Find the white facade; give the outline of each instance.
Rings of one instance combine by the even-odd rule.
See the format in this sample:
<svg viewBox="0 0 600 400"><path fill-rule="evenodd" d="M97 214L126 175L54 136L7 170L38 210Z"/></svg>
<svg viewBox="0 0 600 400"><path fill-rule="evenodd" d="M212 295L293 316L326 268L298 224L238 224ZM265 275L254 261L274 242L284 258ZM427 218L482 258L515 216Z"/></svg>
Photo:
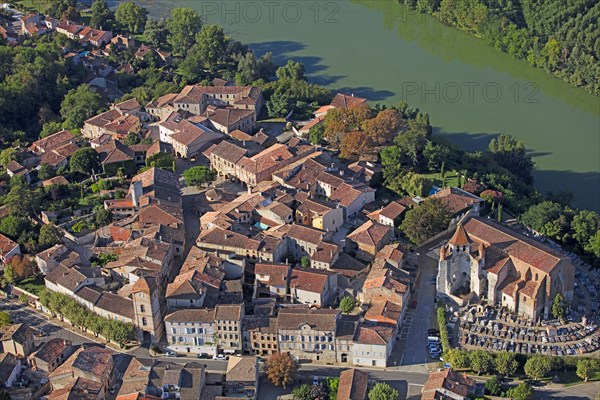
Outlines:
<svg viewBox="0 0 600 400"><path fill-rule="evenodd" d="M200 322L196 321L184 322L171 322L165 321L166 332L168 348L178 353L206 353L212 356L216 353L216 345L215 341L216 325L212 322Z"/></svg>

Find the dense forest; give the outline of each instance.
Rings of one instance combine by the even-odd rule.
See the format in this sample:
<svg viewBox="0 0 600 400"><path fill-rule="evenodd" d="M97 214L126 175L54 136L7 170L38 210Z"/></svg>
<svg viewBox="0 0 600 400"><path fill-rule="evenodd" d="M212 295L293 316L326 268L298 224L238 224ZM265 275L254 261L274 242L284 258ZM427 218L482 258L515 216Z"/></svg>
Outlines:
<svg viewBox="0 0 600 400"><path fill-rule="evenodd" d="M600 2L592 0L397 0L424 13L432 14L441 21L484 39L498 49L518 59L525 60L533 66L541 68L576 86L585 88L590 93L600 95L600 63L598 58L600 54Z"/></svg>

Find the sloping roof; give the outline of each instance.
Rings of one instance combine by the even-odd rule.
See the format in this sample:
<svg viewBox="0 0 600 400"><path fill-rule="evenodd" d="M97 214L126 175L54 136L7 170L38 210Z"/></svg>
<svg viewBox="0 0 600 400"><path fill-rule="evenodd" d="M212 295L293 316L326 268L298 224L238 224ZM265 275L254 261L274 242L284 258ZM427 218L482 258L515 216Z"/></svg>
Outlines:
<svg viewBox="0 0 600 400"><path fill-rule="evenodd" d="M226 382L255 382L257 376L258 362L256 356L230 356L228 361L226 373Z"/></svg>
<svg viewBox="0 0 600 400"><path fill-rule="evenodd" d="M475 389L475 381L460 373L455 372L450 369L443 369L445 370L431 372L428 379L425 384L422 391L424 394L433 391L440 389L444 389L460 396L467 397L467 395L473 393Z"/></svg>
<svg viewBox="0 0 600 400"><path fill-rule="evenodd" d="M336 400L365 400L367 395L368 383L368 373L364 371L353 368L341 372L339 378L339 383Z"/></svg>
<svg viewBox="0 0 600 400"><path fill-rule="evenodd" d="M464 210L473 206L473 205L482 201L482 199L470 193L455 187L449 187L444 189L443 189L428 198L433 199L437 199L447 206L451 214L457 214Z"/></svg>
<svg viewBox="0 0 600 400"><path fill-rule="evenodd" d="M293 269L290 278L290 288L317 293L322 293L324 290L330 275L333 275L327 271L310 268L297 268L299 267Z"/></svg>
<svg viewBox="0 0 600 400"><path fill-rule="evenodd" d="M4 257L18 245L17 243L13 241L9 238L2 234L0 234L0 254Z"/></svg>
<svg viewBox="0 0 600 400"><path fill-rule="evenodd" d="M290 267L288 264L264 263L258 263L255 265L254 274L257 275L268 275L268 283L270 286L285 287L289 279L290 273Z"/></svg>
<svg viewBox="0 0 600 400"><path fill-rule="evenodd" d="M215 320L241 321L243 314L243 310L244 304L232 305L220 304L216 306L215 316Z"/></svg>
<svg viewBox="0 0 600 400"><path fill-rule="evenodd" d="M348 235L347 238L359 244L361 244L378 247L386 238L389 238L393 230L390 226L382 224L369 220Z"/></svg>
<svg viewBox="0 0 600 400"><path fill-rule="evenodd" d="M390 326L378 325L371 326L362 324L364 325L359 326L357 333L356 342L362 344L380 345L385 346L393 339L394 328Z"/></svg>
<svg viewBox="0 0 600 400"><path fill-rule="evenodd" d="M62 353L69 347L71 346L72 342L69 340L58 338L53 338L47 342L43 343L39 349L35 352L34 357L35 357L46 362L51 362L55 360Z"/></svg>
<svg viewBox="0 0 600 400"><path fill-rule="evenodd" d="M330 105L337 108L342 108L347 109L355 107L364 103L366 103L367 99L359 97L353 95L349 95L340 93L337 93Z"/></svg>
<svg viewBox="0 0 600 400"><path fill-rule="evenodd" d="M18 343L22 344L34 337L34 330L27 325L21 323L17 324L14 324L0 329L0 341L12 340Z"/></svg>
<svg viewBox="0 0 600 400"><path fill-rule="evenodd" d="M195 322L204 323L209 323L215 320L215 309L183 309L172 312L164 317L165 322L178 323L191 323Z"/></svg>
<svg viewBox="0 0 600 400"><path fill-rule="evenodd" d="M327 331L336 332L337 320L340 314L340 310L326 309L290 308L281 308L278 314L278 329L291 330L296 330L303 324L307 324L317 331Z"/></svg>
<svg viewBox="0 0 600 400"><path fill-rule="evenodd" d="M464 246L468 245L472 242L469 237L462 224L458 224L457 228L454 234L448 243L454 245L460 246Z"/></svg>
<svg viewBox="0 0 600 400"><path fill-rule="evenodd" d="M247 150L236 145L228 141L222 141L210 150L210 154L229 162L235 164L246 154Z"/></svg>

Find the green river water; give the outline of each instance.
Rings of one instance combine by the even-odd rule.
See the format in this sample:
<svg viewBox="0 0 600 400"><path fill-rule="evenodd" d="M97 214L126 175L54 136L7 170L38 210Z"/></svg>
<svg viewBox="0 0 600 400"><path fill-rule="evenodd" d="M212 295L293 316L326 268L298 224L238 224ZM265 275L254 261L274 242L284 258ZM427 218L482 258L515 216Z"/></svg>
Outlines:
<svg viewBox="0 0 600 400"><path fill-rule="evenodd" d="M271 50L279 63L284 63L288 59L304 62L311 80L337 90L365 97L373 103L392 103L402 100L429 113L436 132L466 149L485 149L491 138L503 132L525 140L536 164L536 184L543 191L570 189L576 194L576 206L600 211L600 98L589 94L492 48L481 41L440 23L432 17L418 14L399 5L393 0L309 1L241 1L137 0L155 17L166 16L171 7L188 6L199 11L209 23L219 24L236 39L251 45L259 54Z"/></svg>

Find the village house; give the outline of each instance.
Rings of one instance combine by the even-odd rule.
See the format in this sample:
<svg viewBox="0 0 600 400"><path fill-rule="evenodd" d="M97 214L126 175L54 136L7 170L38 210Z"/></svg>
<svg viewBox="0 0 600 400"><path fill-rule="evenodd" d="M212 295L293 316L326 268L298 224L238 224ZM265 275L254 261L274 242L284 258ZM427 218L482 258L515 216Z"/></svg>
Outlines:
<svg viewBox="0 0 600 400"><path fill-rule="evenodd" d="M10 388L12 386L13 382L17 380L21 374L21 361L16 356L11 353L3 352L5 353L0 353L0 387Z"/></svg>
<svg viewBox="0 0 600 400"><path fill-rule="evenodd" d="M314 198L302 201L295 211L295 219L296 223L309 226L328 232L337 232L344 222L343 210L334 203L319 199Z"/></svg>
<svg viewBox="0 0 600 400"><path fill-rule="evenodd" d="M177 109L173 105L173 100L178 96L176 93L172 93L160 97L146 104L145 109L146 113L156 120L163 120L167 118Z"/></svg>
<svg viewBox="0 0 600 400"><path fill-rule="evenodd" d="M223 139L222 135L214 132L207 127L199 123L195 124L186 119L179 113L173 112L167 119L159 123L159 132L161 141L172 145L176 156L180 158L188 158L208 147L213 143Z"/></svg>
<svg viewBox="0 0 600 400"><path fill-rule="evenodd" d="M257 301L264 299L275 299L278 301L284 301L287 295L291 271L291 266L287 264L271 263L257 263L254 268L255 280L253 299Z"/></svg>
<svg viewBox="0 0 600 400"><path fill-rule="evenodd" d="M361 211L364 206L374 201L375 201L375 189L365 185L352 186L347 183L342 183L329 197L331 201L338 202L343 207L345 218L349 218L354 216Z"/></svg>
<svg viewBox="0 0 600 400"><path fill-rule="evenodd" d="M436 199L446 206L451 216L450 226L456 223L469 211L478 216L483 203L483 199L459 188L453 187L449 187L439 191L428 198L426 201L430 199Z"/></svg>
<svg viewBox="0 0 600 400"><path fill-rule="evenodd" d="M70 340L58 338L53 338L41 345L39 349L29 356L29 361L33 369L40 370L50 373L60 366L64 361L70 357L74 349Z"/></svg>
<svg viewBox="0 0 600 400"><path fill-rule="evenodd" d="M381 367L386 367L388 358L390 357L395 341L396 332L392 327L381 325L373 325L361 324L357 331L352 350L353 363L358 366Z"/></svg>
<svg viewBox="0 0 600 400"><path fill-rule="evenodd" d="M20 249L20 245L4 235L0 233L0 266L2 270L5 264L9 262L11 259L13 257L21 254Z"/></svg>
<svg viewBox="0 0 600 400"><path fill-rule="evenodd" d="M421 400L453 399L454 400L465 400L483 395L485 391L482 384L478 384L475 380L468 378L465 374L456 372L448 368L431 372L422 390L422 395Z"/></svg>
<svg viewBox="0 0 600 400"><path fill-rule="evenodd" d="M173 101L175 108L187 111L197 115L203 115L209 106L218 107L232 107L236 109L249 110L253 110L257 115L260 111L263 104L262 90L260 88L251 86L212 86L188 85L179 93Z"/></svg>
<svg viewBox="0 0 600 400"><path fill-rule="evenodd" d="M394 235L394 232L392 227L369 220L349 234L347 236L349 250L355 250L357 258L367 261L371 261L378 251L390 242Z"/></svg>
<svg viewBox="0 0 600 400"><path fill-rule="evenodd" d="M54 391L56 390L67 387L79 378L94 382L99 385L100 392L106 395L113 376L114 364L111 350L96 346L83 347L78 349L61 365L48 375Z"/></svg>
<svg viewBox="0 0 600 400"><path fill-rule="evenodd" d="M56 32L65 35L71 39L77 39L85 43L90 43L96 47L102 47L109 43L113 37L112 32L100 30L83 25L77 24L71 21L61 19L55 27Z"/></svg>
<svg viewBox="0 0 600 400"><path fill-rule="evenodd" d="M297 303L306 304L313 306L322 307L332 305L335 301L337 294L337 274L324 270L309 268L301 268L297 267L292 270L289 281L290 293L290 300Z"/></svg>
<svg viewBox="0 0 600 400"><path fill-rule="evenodd" d="M379 223L394 228L398 228L401 217L407 209L406 207L396 201L392 201L380 209L368 214L368 217L372 220Z"/></svg>
<svg viewBox="0 0 600 400"><path fill-rule="evenodd" d="M197 270L192 270L181 273L175 278L173 282L168 284L165 296L168 309L175 309L179 308L184 309L200 308L203 306L206 296L207 290L204 285L204 281L203 277L204 273Z"/></svg>
<svg viewBox="0 0 600 400"><path fill-rule="evenodd" d="M20 18L21 24L21 28L19 34L23 36L40 36L44 34L52 31L52 29L46 24L42 15L35 13L31 13L33 14L24 15Z"/></svg>
<svg viewBox="0 0 600 400"><path fill-rule="evenodd" d="M278 352L277 319L277 317L269 316L246 316L243 321L243 326L242 330L244 337L244 350L251 354L265 356Z"/></svg>
<svg viewBox="0 0 600 400"><path fill-rule="evenodd" d="M5 168L7 175L11 178L18 176L22 177L28 184L31 180L30 174L28 169L15 160L12 160L7 163Z"/></svg>
<svg viewBox="0 0 600 400"><path fill-rule="evenodd" d="M236 164L241 158L247 154L247 150L229 141L221 141L220 143L210 148L204 153L209 159L212 168L218 175L228 179L232 177L236 177Z"/></svg>
<svg viewBox="0 0 600 400"><path fill-rule="evenodd" d="M369 381L368 373L358 369L352 368L340 372L338 389L336 399L339 400L366 400Z"/></svg>
<svg viewBox="0 0 600 400"><path fill-rule="evenodd" d="M0 328L0 342L2 346L2 352L9 353L21 358L27 358L35 348L34 341L34 330L25 324L19 323Z"/></svg>
<svg viewBox="0 0 600 400"><path fill-rule="evenodd" d="M166 337L169 349L182 354L190 353L194 354L205 353L211 356L216 354L217 342L215 338L217 330L215 319L215 309L181 309L168 314L165 318L165 323Z"/></svg>
<svg viewBox="0 0 600 400"><path fill-rule="evenodd" d="M44 277L46 289L61 293L71 297L83 286L100 285L104 284L104 278L98 269L78 266L71 267L71 268L60 265L58 265Z"/></svg>
<svg viewBox="0 0 600 400"><path fill-rule="evenodd" d="M321 309L291 308L282 308L279 312L277 319L279 346L280 352L288 352L300 361L304 361L326 363L335 363L337 359L336 355L335 340L335 335L337 326L337 322L341 314L339 310Z"/></svg>
<svg viewBox="0 0 600 400"><path fill-rule="evenodd" d="M219 350L226 354L232 354L241 352L243 347L242 324L242 320L244 316L244 304L231 305L227 304L218 304L216 307L214 319L217 327L217 333Z"/></svg>
<svg viewBox="0 0 600 400"><path fill-rule="evenodd" d="M310 259L312 268L326 269L330 269L336 261L339 255L339 248L337 245L330 243L324 241L326 233L322 231L296 224L292 224L287 231L288 250L293 253L298 261L307 255Z"/></svg>
<svg viewBox="0 0 600 400"><path fill-rule="evenodd" d="M139 113L139 108L130 109L129 103L125 102L127 107L121 110L119 104L114 105L111 109L103 113L97 115L85 121L82 130L83 137L92 140L100 137L104 135L110 135L113 139L117 139L121 140L126 139L129 134L139 135L141 128L141 122L140 118L137 114Z"/></svg>
<svg viewBox="0 0 600 400"><path fill-rule="evenodd" d="M148 395L155 396L162 399L204 399L203 394L203 388L205 388L205 378L206 376L205 365L195 362L187 363L183 365L170 362L162 362L158 361L152 365L145 391Z"/></svg>
<svg viewBox="0 0 600 400"><path fill-rule="evenodd" d="M557 293L561 293L569 304L573 299L575 267L569 258L542 244L488 219L468 216L459 223L453 236L440 250L439 270L436 285L438 296L447 296L457 300L460 304L464 303L459 293L472 294L480 298L486 298L489 303L503 306L510 310L534 320L549 317L553 301Z"/></svg>
<svg viewBox="0 0 600 400"><path fill-rule="evenodd" d="M224 396L231 396L235 397L244 396L245 398L256 399L259 385L259 370L257 357L253 356L231 356L228 361L225 375Z"/></svg>
<svg viewBox="0 0 600 400"><path fill-rule="evenodd" d="M78 377L72 380L64 386L53 390L48 396L48 400L61 400L73 398L81 400L104 400L106 394L102 384L85 378Z"/></svg>

